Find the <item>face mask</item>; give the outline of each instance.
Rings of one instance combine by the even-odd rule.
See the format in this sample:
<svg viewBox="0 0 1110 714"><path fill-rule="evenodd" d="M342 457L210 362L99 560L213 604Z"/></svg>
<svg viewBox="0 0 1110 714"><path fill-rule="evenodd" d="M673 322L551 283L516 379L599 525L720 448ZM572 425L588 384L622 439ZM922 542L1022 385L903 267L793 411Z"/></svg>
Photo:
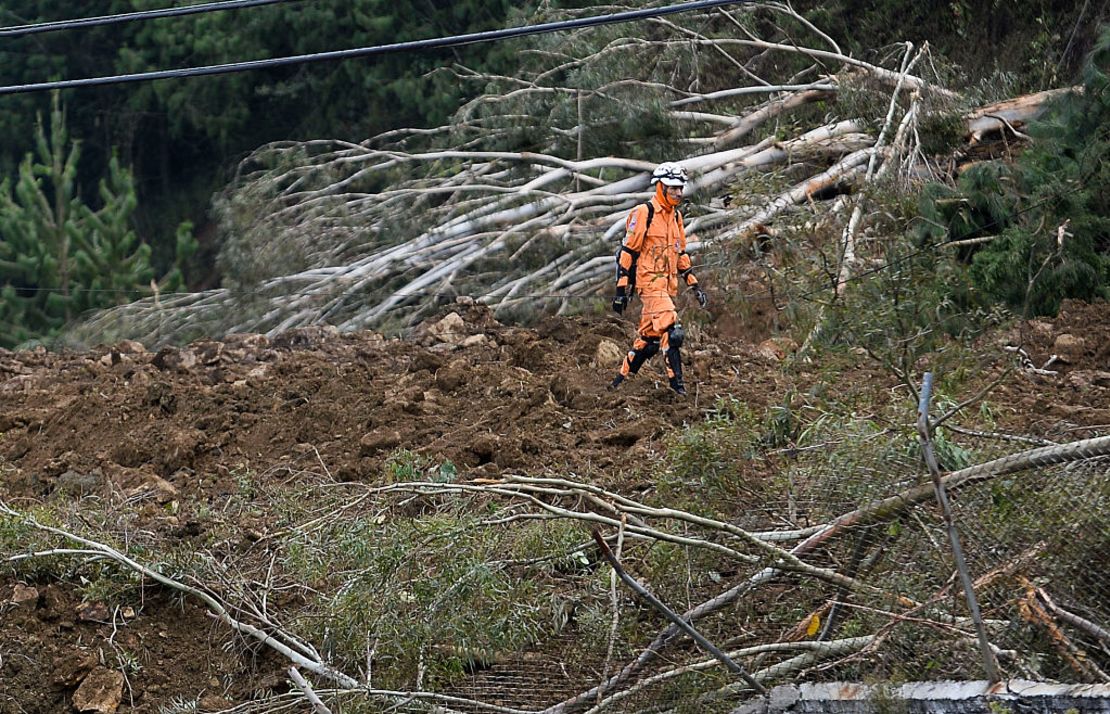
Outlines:
<svg viewBox="0 0 1110 714"><path fill-rule="evenodd" d="M665 206L668 206L672 208L677 207L682 202L682 198L675 199L671 199L667 194L665 186L661 182L656 185L656 194L659 202Z"/></svg>

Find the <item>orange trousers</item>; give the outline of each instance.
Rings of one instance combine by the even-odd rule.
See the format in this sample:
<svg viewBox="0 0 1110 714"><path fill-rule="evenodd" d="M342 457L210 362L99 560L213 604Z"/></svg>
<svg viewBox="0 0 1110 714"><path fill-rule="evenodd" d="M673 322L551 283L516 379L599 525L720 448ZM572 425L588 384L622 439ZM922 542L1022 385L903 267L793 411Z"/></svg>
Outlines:
<svg viewBox="0 0 1110 714"><path fill-rule="evenodd" d="M622 363L620 370L621 376L626 378L637 373L644 362L659 351L664 351L668 377L673 383L676 379L681 381L681 363L677 345L671 346L670 341L671 330L678 325L678 316L671 295L664 293L640 293L642 307L637 337Z"/></svg>

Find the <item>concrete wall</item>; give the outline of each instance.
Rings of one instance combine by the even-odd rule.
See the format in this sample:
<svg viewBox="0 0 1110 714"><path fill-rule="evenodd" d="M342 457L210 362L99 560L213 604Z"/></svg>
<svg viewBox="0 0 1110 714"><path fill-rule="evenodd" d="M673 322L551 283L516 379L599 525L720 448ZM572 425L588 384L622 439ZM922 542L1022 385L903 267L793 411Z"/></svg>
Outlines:
<svg viewBox="0 0 1110 714"><path fill-rule="evenodd" d="M985 681L955 682L921 682L898 685L867 685L855 683L836 683L785 685L774 688L767 699L753 700L735 709L732 714L935 714L1051 714L1110 712L1110 685L1062 685L1019 680L1010 680L992 685Z"/></svg>

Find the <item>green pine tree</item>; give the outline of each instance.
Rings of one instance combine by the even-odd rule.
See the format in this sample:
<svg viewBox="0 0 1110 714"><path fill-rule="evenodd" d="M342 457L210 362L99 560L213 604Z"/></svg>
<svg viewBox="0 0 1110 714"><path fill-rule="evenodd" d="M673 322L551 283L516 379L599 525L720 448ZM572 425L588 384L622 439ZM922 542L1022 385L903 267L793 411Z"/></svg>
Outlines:
<svg viewBox="0 0 1110 714"><path fill-rule="evenodd" d="M64 113L56 96L48 128L39 119L35 139L35 151L24 156L15 183L6 178L0 185L0 346L9 347L56 334L68 321L89 310L113 306L151 293L155 274L150 262L150 247L138 240L130 220L137 203L133 176L113 156L99 185L99 207L93 208L82 201L76 179L81 143L69 140ZM188 226L183 226L178 235L178 266L196 247ZM182 283L179 266L163 282L159 289L173 290Z"/></svg>
<svg viewBox="0 0 1110 714"><path fill-rule="evenodd" d="M1110 28L1105 29L1084 70L1082 91L1062 97L1030 131L1035 141L1013 166L998 162L977 166L962 175L955 190L931 187L922 205L922 239L932 242L945 236L950 241L992 236L990 241L975 249L970 257L972 281L990 298L1007 304L1028 316L1055 314L1064 299L1110 298Z"/></svg>

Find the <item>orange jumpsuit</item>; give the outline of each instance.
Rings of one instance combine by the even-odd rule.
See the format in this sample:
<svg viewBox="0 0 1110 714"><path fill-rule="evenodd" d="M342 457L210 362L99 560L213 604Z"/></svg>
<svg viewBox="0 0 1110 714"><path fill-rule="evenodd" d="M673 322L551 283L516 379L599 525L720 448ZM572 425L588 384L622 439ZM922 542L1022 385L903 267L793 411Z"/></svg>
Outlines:
<svg viewBox="0 0 1110 714"><path fill-rule="evenodd" d="M620 267L617 288L627 288L632 264L635 258L635 290L643 303L637 337L621 365L620 376L626 378L636 373L645 361L659 351L664 351L668 377L677 392L683 389L680 351L683 333L672 297L677 296L679 276L692 288L698 281L691 271L692 263L686 251L686 237L681 215L663 196L663 185L658 183L656 193L651 200L654 212L650 225L645 229L648 213L647 205L642 204L632 209L626 221L626 235L619 259Z"/></svg>

